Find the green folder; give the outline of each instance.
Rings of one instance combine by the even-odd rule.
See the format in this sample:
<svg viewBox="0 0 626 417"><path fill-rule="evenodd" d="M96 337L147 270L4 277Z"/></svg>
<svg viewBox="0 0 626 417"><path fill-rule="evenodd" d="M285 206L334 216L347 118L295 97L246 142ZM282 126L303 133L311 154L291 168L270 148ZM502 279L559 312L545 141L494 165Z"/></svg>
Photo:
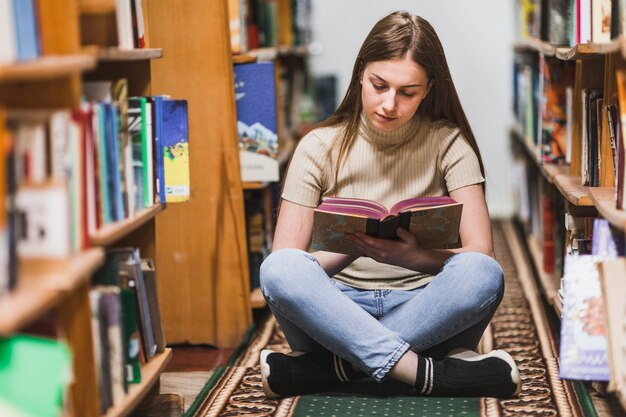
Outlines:
<svg viewBox="0 0 626 417"><path fill-rule="evenodd" d="M65 343L49 339L27 335L17 335L0 340L0 401L10 407L17 409L27 416L48 417L55 417L61 415L68 385L71 379L71 354Z"/></svg>

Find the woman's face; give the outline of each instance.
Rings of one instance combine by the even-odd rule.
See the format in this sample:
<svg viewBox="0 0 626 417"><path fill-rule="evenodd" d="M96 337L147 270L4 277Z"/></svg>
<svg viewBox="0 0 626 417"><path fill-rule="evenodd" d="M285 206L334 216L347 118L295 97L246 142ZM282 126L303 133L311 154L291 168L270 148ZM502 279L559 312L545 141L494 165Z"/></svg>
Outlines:
<svg viewBox="0 0 626 417"><path fill-rule="evenodd" d="M392 131L398 128L411 119L430 89L430 84L425 70L409 58L371 62L366 65L361 78L363 110L375 127L384 131Z"/></svg>

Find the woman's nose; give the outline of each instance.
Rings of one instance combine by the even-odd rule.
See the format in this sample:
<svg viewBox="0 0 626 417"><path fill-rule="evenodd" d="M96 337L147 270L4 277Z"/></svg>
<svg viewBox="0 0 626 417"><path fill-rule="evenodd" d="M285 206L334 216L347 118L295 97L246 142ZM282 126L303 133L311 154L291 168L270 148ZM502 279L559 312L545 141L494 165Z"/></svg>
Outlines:
<svg viewBox="0 0 626 417"><path fill-rule="evenodd" d="M383 99L383 109L386 111L391 111L395 110L396 104L396 95L395 91L389 90L385 95Z"/></svg>

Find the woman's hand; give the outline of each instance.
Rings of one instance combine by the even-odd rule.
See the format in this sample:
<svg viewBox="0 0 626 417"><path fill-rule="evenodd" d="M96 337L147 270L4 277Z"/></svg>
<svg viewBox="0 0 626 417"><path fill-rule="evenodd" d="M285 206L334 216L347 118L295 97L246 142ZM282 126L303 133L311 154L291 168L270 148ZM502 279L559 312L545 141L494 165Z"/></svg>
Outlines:
<svg viewBox="0 0 626 417"><path fill-rule="evenodd" d="M437 273L440 269L443 261L454 253L446 250L436 250L420 248L415 237L403 228L398 228L396 232L399 238L398 240L381 239L372 237L363 233L357 233L346 236L354 245L356 249L371 258L379 262L402 267L412 270L427 273Z"/></svg>

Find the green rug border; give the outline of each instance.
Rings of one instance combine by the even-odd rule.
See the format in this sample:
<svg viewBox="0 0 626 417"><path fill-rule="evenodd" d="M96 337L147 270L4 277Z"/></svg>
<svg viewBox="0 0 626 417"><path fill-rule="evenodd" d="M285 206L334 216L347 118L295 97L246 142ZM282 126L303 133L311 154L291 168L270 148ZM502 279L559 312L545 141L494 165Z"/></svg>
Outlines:
<svg viewBox="0 0 626 417"><path fill-rule="evenodd" d="M225 365L218 367L207 381L202 389L188 410L183 413L183 417L193 417L198 411L203 404L208 394L217 383L228 368L234 365L249 344L251 340L256 333L258 327L256 323L253 323L245 333L243 340L231 355Z"/></svg>
<svg viewBox="0 0 626 417"><path fill-rule="evenodd" d="M598 417L597 411L593 403L589 389L584 381L580 380L571 380L579 404L585 417Z"/></svg>

